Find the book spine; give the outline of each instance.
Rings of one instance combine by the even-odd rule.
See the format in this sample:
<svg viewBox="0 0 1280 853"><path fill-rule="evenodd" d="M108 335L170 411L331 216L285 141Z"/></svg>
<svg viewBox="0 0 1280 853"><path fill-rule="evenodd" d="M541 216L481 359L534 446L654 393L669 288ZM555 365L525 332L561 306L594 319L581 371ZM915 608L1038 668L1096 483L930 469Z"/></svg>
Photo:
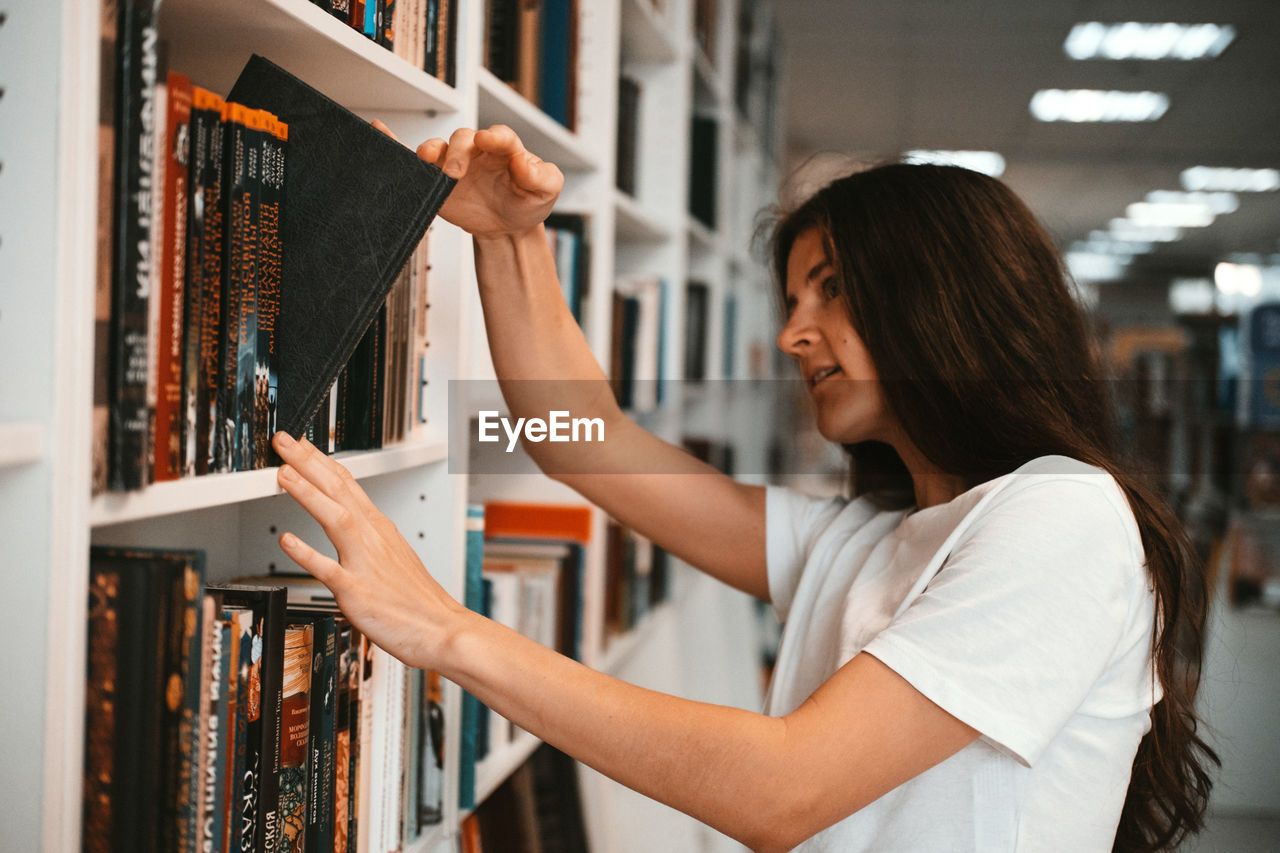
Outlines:
<svg viewBox="0 0 1280 853"><path fill-rule="evenodd" d="M197 733L197 785L196 789L197 851L221 849L221 837L214 834L220 826L217 790L219 745L218 714L219 699L225 694L222 688L223 666L225 658L224 625L221 619L221 600L219 595L205 593L202 600L202 634L201 677L198 694Z"/></svg>
<svg viewBox="0 0 1280 853"><path fill-rule="evenodd" d="M223 348L223 329L226 296L223 283L226 240L225 197L230 195L228 174L224 160L227 106L221 97L205 92L209 135L204 170L200 258L201 304L199 370L200 395L198 399L197 474L206 474L220 469L216 466L220 415L218 404Z"/></svg>
<svg viewBox="0 0 1280 853"><path fill-rule="evenodd" d="M276 331L280 305L284 250L281 239L284 203L288 129L284 123L273 119L264 138L261 202L259 230L259 274L256 361L255 372L255 436L254 459L257 468L265 467L275 459L268 443L276 430L276 416L279 393L278 360L276 342Z"/></svg>
<svg viewBox="0 0 1280 853"><path fill-rule="evenodd" d="M251 111L239 104L228 103L224 118L223 150L224 170L223 216L225 231L222 272L222 302L218 326L220 358L218 372L214 445L214 456L209 469L222 472L234 470L236 427L236 392L240 336L241 299L253 280L256 241L252 233L254 193L251 189L249 169L251 143L247 121Z"/></svg>
<svg viewBox="0 0 1280 853"><path fill-rule="evenodd" d="M353 777L351 772L352 756L351 729L352 711L359 670L358 635L349 623L342 622L338 629L337 699L335 709L333 823L334 836L333 853L346 853L351 847L350 821Z"/></svg>
<svg viewBox="0 0 1280 853"><path fill-rule="evenodd" d="M113 241L111 364L109 375L110 424L109 431L109 489L120 490L138 489L147 482L152 415L147 406L149 355L149 303L152 297L154 248L152 241L154 158L157 119L155 105L158 70L156 12L158 0L123 0L116 81L115 219Z"/></svg>
<svg viewBox="0 0 1280 853"><path fill-rule="evenodd" d="M325 4L332 15L345 23L350 23L351 9L351 0L328 0Z"/></svg>
<svg viewBox="0 0 1280 853"><path fill-rule="evenodd" d="M439 65L440 49L439 35L441 28L439 14L442 0L425 0L424 21L423 61L422 66L425 71L435 77L441 78Z"/></svg>
<svg viewBox="0 0 1280 853"><path fill-rule="evenodd" d="M471 610L481 613L483 605L483 588L482 579L485 514L484 506L468 505L466 514L464 604ZM475 769L480 706L479 699L464 691L461 712L461 733L459 768L459 808L465 811L475 807Z"/></svg>
<svg viewBox="0 0 1280 853"><path fill-rule="evenodd" d="M383 47L394 52L397 48L397 25L402 11L397 11L403 0L399 3L395 0L381 0L382 7L377 41Z"/></svg>
<svg viewBox="0 0 1280 853"><path fill-rule="evenodd" d="M253 612L249 608L232 606L223 609L232 626L234 691L228 717L228 766L231 772L227 777L225 823L227 830L226 850L250 853L255 849L255 835L258 821L257 774L255 770L252 723L259 718L261 702L260 657L253 656L255 643L261 648Z"/></svg>
<svg viewBox="0 0 1280 853"><path fill-rule="evenodd" d="M337 618L333 615L320 615L313 618L314 632L315 661L313 666L309 736L308 825L306 843L307 853L328 853L334 849L335 777L335 763L337 711L338 645Z"/></svg>
<svg viewBox="0 0 1280 853"><path fill-rule="evenodd" d="M186 200L186 216L185 277L182 327L182 377L181 476L193 476L201 470L199 448L200 418L207 419L208 399L201 394L200 373L201 331L203 313L202 260L202 239L205 222L206 172L211 121L216 122L217 110L210 110L210 99L217 97L199 87L191 87L191 113L188 125L188 192Z"/></svg>
<svg viewBox="0 0 1280 853"><path fill-rule="evenodd" d="M314 645L314 627L310 624L294 624L285 627L284 639L281 720L279 802L281 835L278 849L287 853L304 853L307 848L308 810L308 792L312 683L312 656Z"/></svg>
<svg viewBox="0 0 1280 853"><path fill-rule="evenodd" d="M202 631L204 610L202 590L205 571L203 552L178 552L171 557L180 567L175 586L175 606L171 608L171 615L181 621L169 630L180 638L180 646L175 650L179 656L179 665L176 670L181 680L181 699L176 728L177 772L172 784L170 796L174 799L178 850L197 851L200 827L198 822L199 778L199 726L201 715L201 669ZM170 692L174 686L172 676L166 687L166 701L171 709L175 698Z"/></svg>
<svg viewBox="0 0 1280 853"><path fill-rule="evenodd" d="M121 572L115 567L91 564L89 589L84 778L83 803L83 852L88 853L109 853L112 849L117 803L114 794L117 769L115 759L119 673L120 611Z"/></svg>
<svg viewBox="0 0 1280 853"><path fill-rule="evenodd" d="M103 0L100 7L100 73L98 131L97 236L96 242L97 258L95 290L94 374L92 427L93 435L91 490L96 495L108 489L110 415L110 363L112 348L113 258L116 201L113 192L116 157L116 113L117 57L119 42L120 8L118 0Z"/></svg>
<svg viewBox="0 0 1280 853"><path fill-rule="evenodd" d="M358 845L361 789L360 781L361 751L360 735L362 708L362 687L367 660L367 642L364 636L353 627L351 631L351 653L353 661L350 675L349 692L350 706L348 720L348 730L350 746L348 758L347 846L356 853L363 853Z"/></svg>
<svg viewBox="0 0 1280 853"><path fill-rule="evenodd" d="M157 389L153 455L156 482L176 479L182 473L183 387L183 343L184 299L186 283L187 229L187 203L189 180L189 135L192 100L192 87L189 79L180 74L170 73L167 78L166 121L161 157L164 163L163 220L160 258L163 264L160 277L157 352Z"/></svg>
<svg viewBox="0 0 1280 853"><path fill-rule="evenodd" d="M264 146L268 123L275 118L262 110L245 110L245 168L243 226L238 254L229 257L232 267L232 279L239 292L237 297L238 315L230 316L228 346L236 349L234 364L228 358L226 367L234 373L234 383L229 389L234 410L233 437L231 445L231 471L251 470L257 466L254 456L256 413L256 387L259 304L259 286L261 275L260 236L262 184L264 160Z"/></svg>

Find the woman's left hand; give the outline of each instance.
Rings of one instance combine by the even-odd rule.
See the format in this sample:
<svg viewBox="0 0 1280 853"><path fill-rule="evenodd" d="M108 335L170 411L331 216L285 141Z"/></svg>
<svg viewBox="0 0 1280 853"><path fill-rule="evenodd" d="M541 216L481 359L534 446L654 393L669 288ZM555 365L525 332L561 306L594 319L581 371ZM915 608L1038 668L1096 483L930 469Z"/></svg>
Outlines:
<svg viewBox="0 0 1280 853"><path fill-rule="evenodd" d="M278 542L287 555L330 589L345 616L377 645L412 667L438 668L449 637L465 608L445 592L392 522L379 511L346 468L324 454L304 439L296 441L282 431L273 436L273 446L284 462L277 472L278 484L315 518L337 550L337 561L319 552L291 533L282 534Z"/></svg>

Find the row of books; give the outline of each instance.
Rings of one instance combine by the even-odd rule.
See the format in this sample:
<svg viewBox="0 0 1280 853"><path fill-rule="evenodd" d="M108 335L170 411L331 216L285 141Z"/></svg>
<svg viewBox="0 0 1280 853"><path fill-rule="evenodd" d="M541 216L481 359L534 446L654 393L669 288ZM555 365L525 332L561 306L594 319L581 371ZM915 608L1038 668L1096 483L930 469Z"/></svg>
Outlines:
<svg viewBox="0 0 1280 853"><path fill-rule="evenodd" d="M614 282L610 367L610 381L617 401L624 410L639 412L652 411L665 401L665 362L668 289L665 281L656 277L626 277Z"/></svg>
<svg viewBox="0 0 1280 853"><path fill-rule="evenodd" d="M659 604L667 599L669 587L669 556L666 551L635 531L611 519L607 526L604 596L604 630L607 638L617 637L633 629Z"/></svg>
<svg viewBox="0 0 1280 853"><path fill-rule="evenodd" d="M308 577L267 577L221 586L205 585L203 552L94 547L91 554L86 701L83 849L97 851L395 851L441 818L443 785L443 722L440 682L436 674L408 669L369 642L338 613L326 589Z"/></svg>
<svg viewBox="0 0 1280 853"><path fill-rule="evenodd" d="M100 184L100 259L111 262L99 268L97 380L95 384L95 490L126 490L181 477L265 467L273 461L268 439L275 430L279 387L277 330L288 249L281 239L283 221L291 214L284 195L289 128L269 113L227 101L175 72L150 88L155 118L150 165L137 193L105 167ZM316 444L330 451L373 448L399 440L425 418L423 386L425 382L427 253L425 239L398 277L388 299L315 416L309 432ZM128 142L110 122L102 129L113 140ZM137 215L139 192L151 194L142 216Z"/></svg>
<svg viewBox="0 0 1280 853"><path fill-rule="evenodd" d="M575 660L583 659L583 601L586 549L591 537L591 509L586 506L495 502L468 507L466 566L464 588L464 604ZM512 742L518 732L512 725L470 695L464 693L459 781L460 807L465 810L475 807L475 764Z"/></svg>
<svg viewBox="0 0 1280 853"><path fill-rule="evenodd" d="M589 293L589 242L587 236L587 218L579 214L553 213L546 220L544 224L546 235L555 261L557 277L561 284L563 295L575 318L581 325L585 316L585 307Z"/></svg>
<svg viewBox="0 0 1280 853"><path fill-rule="evenodd" d="M341 616L325 589L309 578L253 578L237 584L205 585L203 552L95 547L91 552L84 763L84 850L201 850L396 850L441 818L443 785L443 718L439 677L408 669L369 642Z"/></svg>
<svg viewBox="0 0 1280 853"><path fill-rule="evenodd" d="M484 65L500 80L504 81L557 122L571 130L576 128L578 12L578 0L486 0L486 34L484 46Z"/></svg>
<svg viewBox="0 0 1280 853"><path fill-rule="evenodd" d="M538 747L526 762L518 768L461 824L461 853L587 853L588 847L575 761L546 744Z"/></svg>
<svg viewBox="0 0 1280 853"><path fill-rule="evenodd" d="M772 155L776 152L779 136L773 129L777 127L778 97L778 58L780 51L778 30L770 5L759 0L743 0L737 8L737 33L735 44L734 100L739 116L756 129L760 143L766 153Z"/></svg>
<svg viewBox="0 0 1280 853"><path fill-rule="evenodd" d="M314 4L327 10L332 15L401 58L450 85L455 85L456 67L455 37L459 0L311 0Z"/></svg>

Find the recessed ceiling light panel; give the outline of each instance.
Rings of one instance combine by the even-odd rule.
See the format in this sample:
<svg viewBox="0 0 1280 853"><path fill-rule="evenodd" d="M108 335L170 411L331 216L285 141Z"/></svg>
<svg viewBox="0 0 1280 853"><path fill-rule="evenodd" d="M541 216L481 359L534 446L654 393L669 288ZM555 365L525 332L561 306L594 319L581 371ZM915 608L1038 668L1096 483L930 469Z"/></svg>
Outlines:
<svg viewBox="0 0 1280 853"><path fill-rule="evenodd" d="M1003 174L1005 167L1005 159L999 153L990 151L914 150L905 152L904 157L909 162L959 166L997 178Z"/></svg>
<svg viewBox="0 0 1280 853"><path fill-rule="evenodd" d="M1169 108L1169 99L1166 94L1148 91L1114 91L1079 89L1073 90L1048 89L1037 91L1030 101L1030 111L1036 119L1046 122L1060 121L1073 122L1137 122L1158 120Z"/></svg>
<svg viewBox="0 0 1280 853"><path fill-rule="evenodd" d="M1269 192L1280 190L1280 170L1272 168L1229 168L1198 166L1184 170L1181 174L1181 183L1187 191Z"/></svg>
<svg viewBox="0 0 1280 853"><path fill-rule="evenodd" d="M1074 25L1064 43L1064 50L1069 57L1079 60L1101 59L1106 60L1191 60L1215 58L1221 54L1236 36L1233 26L1208 23L1188 24L1127 22L1110 24L1087 22Z"/></svg>

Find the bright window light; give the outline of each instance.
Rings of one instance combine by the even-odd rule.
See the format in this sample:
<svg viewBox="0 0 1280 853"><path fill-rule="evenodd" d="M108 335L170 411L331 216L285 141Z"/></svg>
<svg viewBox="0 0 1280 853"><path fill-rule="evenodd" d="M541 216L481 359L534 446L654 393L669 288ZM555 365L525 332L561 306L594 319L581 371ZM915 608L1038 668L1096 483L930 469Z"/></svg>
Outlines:
<svg viewBox="0 0 1280 853"><path fill-rule="evenodd" d="M1198 205L1208 208L1214 215L1220 215L1232 213L1239 209L1239 198L1232 192L1218 191L1214 192L1194 191L1186 192L1157 190L1148 193L1145 200L1152 203L1166 205L1176 204L1187 205Z"/></svg>
<svg viewBox="0 0 1280 853"><path fill-rule="evenodd" d="M1148 240L1117 240L1107 231L1095 230L1090 232L1088 241L1078 241L1072 244L1072 250L1096 252L1130 256L1149 253L1154 249L1153 242Z"/></svg>
<svg viewBox="0 0 1280 853"><path fill-rule="evenodd" d="M1005 159L998 152L986 151L915 150L905 152L904 158L910 162L959 166L997 178L1001 176L1005 169Z"/></svg>
<svg viewBox="0 0 1280 853"><path fill-rule="evenodd" d="M1260 292L1262 287L1262 275L1261 270L1257 265L1222 262L1216 265L1214 273L1214 279L1218 290L1224 294L1239 294L1249 297L1257 296Z"/></svg>
<svg viewBox="0 0 1280 853"><path fill-rule="evenodd" d="M1074 25L1063 45L1067 55L1076 60L1100 59L1109 60L1161 60L1165 59L1190 60L1213 58L1218 57L1235 38L1233 26L1208 23L1193 24L1128 22L1111 24L1088 22Z"/></svg>
<svg viewBox="0 0 1280 853"><path fill-rule="evenodd" d="M1184 170L1181 174L1182 187L1189 191L1270 192L1280 190L1280 170L1272 168L1230 168L1197 166Z"/></svg>
<svg viewBox="0 0 1280 853"><path fill-rule="evenodd" d="M1142 226L1124 218L1115 218L1109 222L1109 233L1113 239L1125 241L1154 242L1172 242L1181 238L1181 229L1171 226Z"/></svg>
<svg viewBox="0 0 1280 853"><path fill-rule="evenodd" d="M1148 226L1166 226L1178 228L1208 227L1214 220L1214 213L1207 205L1191 203L1175 203L1161 204L1150 202L1138 202L1126 206L1126 219L1139 227Z"/></svg>
<svg viewBox="0 0 1280 853"><path fill-rule="evenodd" d="M1030 103L1030 112L1039 121L1098 122L1134 122L1158 120L1169 108L1169 99L1166 94L1148 91L1114 91L1079 89L1074 90L1047 89L1035 92Z"/></svg>

